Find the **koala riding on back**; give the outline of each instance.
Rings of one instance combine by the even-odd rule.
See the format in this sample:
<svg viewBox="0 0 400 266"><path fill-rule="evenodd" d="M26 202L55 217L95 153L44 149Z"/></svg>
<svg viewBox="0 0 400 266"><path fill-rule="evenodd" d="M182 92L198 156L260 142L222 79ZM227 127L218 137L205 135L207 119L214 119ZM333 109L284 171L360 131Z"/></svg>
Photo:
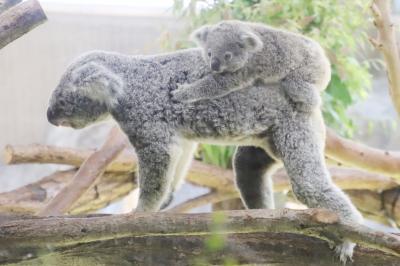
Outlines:
<svg viewBox="0 0 400 266"><path fill-rule="evenodd" d="M181 84L178 90L172 93L177 101L190 102L221 97L233 91L243 89L252 84L257 80L261 80L265 83L275 83L279 82L286 95L295 103L299 110L310 112L319 106L319 93L326 88L330 80L330 64L322 49L318 43L304 36L266 26L262 24L237 21L224 21L212 26L202 26L191 35L195 42L202 48L204 58L210 67L212 72L196 82L189 84Z"/></svg>

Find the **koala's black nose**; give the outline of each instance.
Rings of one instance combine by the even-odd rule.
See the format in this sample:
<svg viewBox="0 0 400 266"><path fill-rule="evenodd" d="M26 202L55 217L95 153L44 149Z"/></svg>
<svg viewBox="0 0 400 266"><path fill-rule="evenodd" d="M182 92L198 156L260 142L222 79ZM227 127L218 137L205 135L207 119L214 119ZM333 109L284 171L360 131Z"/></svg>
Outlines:
<svg viewBox="0 0 400 266"><path fill-rule="evenodd" d="M214 58L211 62L211 70L214 71L219 71L220 69L220 62L219 60L215 58L215 60Z"/></svg>

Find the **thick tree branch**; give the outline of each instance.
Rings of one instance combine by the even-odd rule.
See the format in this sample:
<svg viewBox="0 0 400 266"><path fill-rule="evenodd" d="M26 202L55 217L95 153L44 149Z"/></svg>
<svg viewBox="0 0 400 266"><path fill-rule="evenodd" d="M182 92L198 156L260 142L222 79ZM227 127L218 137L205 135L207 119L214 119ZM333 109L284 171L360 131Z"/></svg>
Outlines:
<svg viewBox="0 0 400 266"><path fill-rule="evenodd" d="M0 14L0 49L1 49L16 39L20 37L34 28L47 20L46 16L37 0L28 0L26 1L7 9L7 10Z"/></svg>
<svg viewBox="0 0 400 266"><path fill-rule="evenodd" d="M121 136L119 128L116 127L111 130L107 140L102 147L87 158L82 164L70 183L61 190L48 204L43 210L39 211L38 215L46 216L53 215L59 215L67 212L72 205L91 187L98 177L102 175L108 165L126 148L128 143L126 138Z"/></svg>
<svg viewBox="0 0 400 266"><path fill-rule="evenodd" d="M244 234L246 238L254 234L277 233L281 234L290 233L287 238L292 239L291 234L300 235L303 239L310 236L325 240L331 243L339 243L344 236L360 245L355 254L361 251L363 255L369 253L364 251L366 246L374 252L380 251L378 259L382 261L398 261L400 254L400 238L394 235L378 232L362 226L358 226L341 224L337 215L325 210L311 209L300 211L284 209L282 210L255 210L222 212L218 215L219 219L214 219L215 213L194 214L160 213L137 213L125 215L74 217L27 218L16 220L6 219L0 223L0 250L5 254L12 254L13 262L24 259L23 258L30 249L36 250L31 254L44 254L49 257L48 253L57 252L64 249L73 252L74 248L84 249L91 245L100 246L111 241L113 250L119 250L118 245L125 245L146 239L146 243L155 237L159 239L171 237L176 241L183 238L189 240L205 235L222 234L229 238L238 234ZM319 261L332 261L333 252L329 254L323 253L316 249L316 254L323 254L328 257L319 257ZM178 253L183 252L167 246L169 252ZM265 243L271 240L264 238L260 242ZM217 226L221 229L216 232L212 229ZM117 254L113 256L118 260L121 255ZM292 246L288 240L284 246ZM192 246L188 245L189 250L193 250ZM157 251L163 255L165 251ZM79 256L73 257L76 261ZM358 258L357 254L355 258L356 263ZM291 255L296 256L296 251ZM246 244L240 248L246 248Z"/></svg>
<svg viewBox="0 0 400 266"><path fill-rule="evenodd" d="M370 7L374 18L374 24L377 29L377 38L370 38L370 41L373 46L382 53L386 64L387 73L389 84L389 90L395 108L400 116L400 61L395 30L395 26L392 19L391 10L391 0L373 0Z"/></svg>

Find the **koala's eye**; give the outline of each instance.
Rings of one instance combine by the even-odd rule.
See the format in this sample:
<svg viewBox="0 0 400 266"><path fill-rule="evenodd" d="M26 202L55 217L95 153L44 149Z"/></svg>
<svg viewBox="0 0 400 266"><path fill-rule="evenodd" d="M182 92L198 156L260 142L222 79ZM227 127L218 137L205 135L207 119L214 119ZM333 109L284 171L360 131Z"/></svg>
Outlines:
<svg viewBox="0 0 400 266"><path fill-rule="evenodd" d="M224 58L227 62L228 61L232 59L232 53L230 52L226 52L224 56Z"/></svg>
<svg viewBox="0 0 400 266"><path fill-rule="evenodd" d="M211 58L211 51L209 50L207 54L209 58L210 56Z"/></svg>
<svg viewBox="0 0 400 266"><path fill-rule="evenodd" d="M65 106L65 101L63 100L59 100L58 104L62 107L63 106Z"/></svg>

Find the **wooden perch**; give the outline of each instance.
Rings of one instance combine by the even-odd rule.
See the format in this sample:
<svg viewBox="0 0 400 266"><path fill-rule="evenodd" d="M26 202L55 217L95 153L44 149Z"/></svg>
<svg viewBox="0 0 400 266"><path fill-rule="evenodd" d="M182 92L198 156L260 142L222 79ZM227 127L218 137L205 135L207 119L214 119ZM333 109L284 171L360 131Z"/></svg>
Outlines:
<svg viewBox="0 0 400 266"><path fill-rule="evenodd" d="M7 9L7 10L0 14L0 49L1 49L16 39L20 37L34 28L43 23L47 20L46 16L37 0L28 0L19 4Z"/></svg>
<svg viewBox="0 0 400 266"><path fill-rule="evenodd" d="M115 127L110 132L107 140L100 149L88 157L82 164L70 183L61 190L49 203L43 210L39 211L38 215L46 216L59 215L67 212L72 205L83 195L96 180L100 176L102 175L106 168L127 146L127 139L121 136L119 128Z"/></svg>
<svg viewBox="0 0 400 266"><path fill-rule="evenodd" d="M390 95L395 108L400 116L400 61L396 37L395 26L392 19L391 10L391 0L373 0L370 7L374 18L374 24L377 29L377 38L369 38L372 45L383 54L384 59L386 66Z"/></svg>
<svg viewBox="0 0 400 266"><path fill-rule="evenodd" d="M213 213L192 214L160 213L137 213L126 215L75 217L26 218L13 220L8 217L0 222L0 263L19 263L39 264L50 261L54 265L69 265L73 262L83 265L96 265L99 261L113 265L135 264L158 265L185 265L192 264L194 259L202 255L213 260L218 259L219 263L229 255L243 263L279 263L291 266L295 261L297 265L339 265L333 260L334 252L328 249L328 243L339 243L343 236L359 244L356 249L353 265L396 265L400 258L400 238L394 235L374 231L365 227L340 224L336 214L325 210L311 209L300 211L283 209L285 210L256 210L220 212L217 219ZM209 236L218 234L225 238L225 246L215 254L210 254L204 246L204 240ZM221 230L215 231L216 226Z"/></svg>

